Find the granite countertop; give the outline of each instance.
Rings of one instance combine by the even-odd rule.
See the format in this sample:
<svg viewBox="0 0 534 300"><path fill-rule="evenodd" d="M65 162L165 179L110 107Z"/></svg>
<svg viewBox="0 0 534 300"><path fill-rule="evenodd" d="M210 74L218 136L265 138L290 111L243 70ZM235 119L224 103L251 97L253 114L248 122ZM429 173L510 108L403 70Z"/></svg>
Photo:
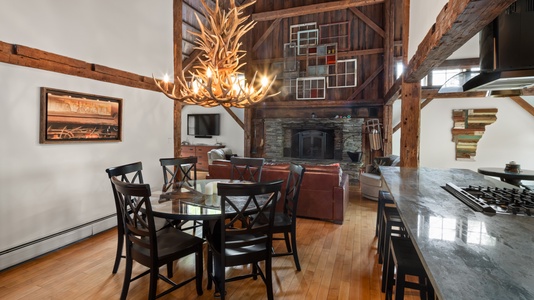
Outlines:
<svg viewBox="0 0 534 300"><path fill-rule="evenodd" d="M470 170L462 169L447 169L380 167L381 172L387 188L394 198L402 219L413 241L440 300L477 299L534 299L534 217L497 214L493 216L474 211L440 187L450 182L462 187L467 185L502 186L511 186L496 180L487 179L482 175Z"/></svg>

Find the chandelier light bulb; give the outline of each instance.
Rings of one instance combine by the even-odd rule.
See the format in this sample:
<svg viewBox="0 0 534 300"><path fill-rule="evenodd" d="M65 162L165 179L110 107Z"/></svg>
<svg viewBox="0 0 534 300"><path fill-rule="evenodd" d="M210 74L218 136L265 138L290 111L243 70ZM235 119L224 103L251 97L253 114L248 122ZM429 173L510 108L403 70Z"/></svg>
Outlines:
<svg viewBox="0 0 534 300"><path fill-rule="evenodd" d="M266 87L269 83L268 79L266 79L268 78L264 76L263 78L262 76L261 83L262 87Z"/></svg>

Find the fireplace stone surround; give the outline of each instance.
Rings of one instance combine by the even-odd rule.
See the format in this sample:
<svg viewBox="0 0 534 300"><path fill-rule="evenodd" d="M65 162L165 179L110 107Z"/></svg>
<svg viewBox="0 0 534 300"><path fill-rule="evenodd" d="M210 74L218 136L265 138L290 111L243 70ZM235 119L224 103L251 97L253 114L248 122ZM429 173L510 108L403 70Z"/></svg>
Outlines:
<svg viewBox="0 0 534 300"><path fill-rule="evenodd" d="M363 135L362 131L364 122L364 118L266 118L264 121L265 136L263 157L269 162L284 162L291 161L296 163L311 164L324 164L339 163L344 172L349 174L351 184L357 183L359 177L359 171L363 163L353 163L346 153L348 151L362 151L362 139ZM295 157L295 145L292 145L299 139L294 137L295 134L304 131L316 131L323 132L334 135L331 143L333 158L317 158Z"/></svg>

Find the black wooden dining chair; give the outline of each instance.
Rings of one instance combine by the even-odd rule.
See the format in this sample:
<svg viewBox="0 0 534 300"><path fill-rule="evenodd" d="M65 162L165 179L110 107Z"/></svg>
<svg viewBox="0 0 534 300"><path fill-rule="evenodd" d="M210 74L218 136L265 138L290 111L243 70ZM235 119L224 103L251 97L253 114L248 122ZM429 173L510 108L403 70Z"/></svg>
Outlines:
<svg viewBox="0 0 534 300"><path fill-rule="evenodd" d="M261 176L262 170L264 163L264 158L235 157L231 157L230 161L232 166L230 176L232 180L236 180L257 182L261 182Z"/></svg>
<svg viewBox="0 0 534 300"><path fill-rule="evenodd" d="M164 183L162 189L163 191L178 190L185 186L193 187L197 179L197 169L196 165L198 161L197 157L180 157L178 158L160 158L160 164L162 167ZM175 220L174 226L183 230L193 229L193 234L197 233L195 228L203 226L201 221L194 221L192 226L185 227L184 225L188 223L188 221L183 221Z"/></svg>
<svg viewBox="0 0 534 300"><path fill-rule="evenodd" d="M202 296L203 250L203 239L185 233L173 227L167 227L157 232L150 201L151 192L149 184L136 184L124 182L113 176L111 180L115 188L124 220L126 240L126 265L124 281L121 295L121 299L126 299L128 293L130 282L150 273L150 278L148 299L155 299L171 292L194 280L196 281L197 294ZM176 284L171 279L160 274L159 269L162 265L167 265L169 277L172 277L173 262L191 254L195 254L195 276ZM132 278L133 260L149 268L148 270ZM157 282L159 278L172 286L168 289L157 295Z"/></svg>
<svg viewBox="0 0 534 300"><path fill-rule="evenodd" d="M129 183L143 183L142 164L141 162L137 162L115 167L111 167L105 170L111 182L111 177L119 177L121 181ZM120 264L120 260L125 257L122 254L123 250L125 229L124 228L124 223L118 197L117 196L115 186L111 184L115 202L117 221L117 247L114 265L112 273L116 273ZM160 229L168 225L167 220L160 218L156 218L156 228Z"/></svg>
<svg viewBox="0 0 534 300"><path fill-rule="evenodd" d="M208 260L208 278L215 283L215 294L224 300L226 293L225 282L233 281L251 277L256 280L259 274L266 286L268 299L273 299L272 276L272 228L274 220L274 213L283 181L279 180L271 182L242 184L218 183L218 193L220 197L221 216L218 221L210 223L207 237L210 248ZM242 265L252 264L252 272L247 274L239 275L226 279L225 268L228 267ZM263 218L248 219L248 214L252 211L262 216L270 216L267 220ZM261 269L259 265L261 261L265 261L265 270ZM212 287L209 281L208 288Z"/></svg>
<svg viewBox="0 0 534 300"><path fill-rule="evenodd" d="M160 158L160 165L162 166L164 183L162 190L167 191L170 189L178 189L185 185L192 186L197 179L197 167L196 165L198 161L197 157L181 157L177 158Z"/></svg>
<svg viewBox="0 0 534 300"><path fill-rule="evenodd" d="M284 192L283 211L281 212L275 212L273 228L273 234L283 234L284 238L273 237L274 240L284 240L286 245L287 252L273 252L273 257L293 255L296 268L299 272L301 269L297 249L296 233L297 211L300 188L305 171L303 166L294 164L290 164L289 171L290 171L287 179L285 193Z"/></svg>

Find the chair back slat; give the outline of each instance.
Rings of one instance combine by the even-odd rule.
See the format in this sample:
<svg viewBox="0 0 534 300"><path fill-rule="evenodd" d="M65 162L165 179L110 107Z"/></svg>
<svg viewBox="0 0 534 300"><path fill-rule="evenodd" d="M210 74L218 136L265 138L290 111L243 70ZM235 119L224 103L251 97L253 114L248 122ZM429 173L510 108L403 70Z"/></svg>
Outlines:
<svg viewBox="0 0 534 300"><path fill-rule="evenodd" d="M136 184L121 181L118 177L111 177L112 183L115 187L120 206L125 227L125 232L127 239L127 246L131 250L126 252L134 254L139 251L149 253L152 257L157 257L157 248L156 229L151 205L149 197L151 196L150 185L146 184ZM132 248L134 244L142 249L135 250Z"/></svg>
<svg viewBox="0 0 534 300"><path fill-rule="evenodd" d="M231 179L236 180L257 182L261 182L261 176L262 170L264 163L264 158L259 158L231 157L231 166L232 164L231 173Z"/></svg>
<svg viewBox="0 0 534 300"><path fill-rule="evenodd" d="M290 164L288 177L286 182L286 186L284 198L284 213L288 216L294 221L296 218L297 209L300 190L300 188L305 171L305 169L303 166L291 163L293 164Z"/></svg>
<svg viewBox="0 0 534 300"><path fill-rule="evenodd" d="M111 178L116 177L120 178L120 181L128 183L144 183L143 178L142 171L143 167L141 162L137 162L106 169L110 181L115 202L117 217L117 224L119 232L124 232L124 221L123 219L115 185L112 183Z"/></svg>
<svg viewBox="0 0 534 300"><path fill-rule="evenodd" d="M230 248L247 246L260 243L268 243L270 248L275 208L278 200L283 180L273 182L244 184L218 183L218 192L221 197L221 211L222 211L220 223L225 225L220 226L221 244L225 248ZM260 215L270 216L268 220L260 220L257 218L248 218L251 211ZM250 235L254 237L250 239L235 239L232 237Z"/></svg>
<svg viewBox="0 0 534 300"><path fill-rule="evenodd" d="M162 190L165 191L172 189L177 189L181 188L186 184L192 187L197 179L197 169L196 165L198 161L197 157L182 157L180 158L161 158L160 163L162 167L163 172L164 184Z"/></svg>

